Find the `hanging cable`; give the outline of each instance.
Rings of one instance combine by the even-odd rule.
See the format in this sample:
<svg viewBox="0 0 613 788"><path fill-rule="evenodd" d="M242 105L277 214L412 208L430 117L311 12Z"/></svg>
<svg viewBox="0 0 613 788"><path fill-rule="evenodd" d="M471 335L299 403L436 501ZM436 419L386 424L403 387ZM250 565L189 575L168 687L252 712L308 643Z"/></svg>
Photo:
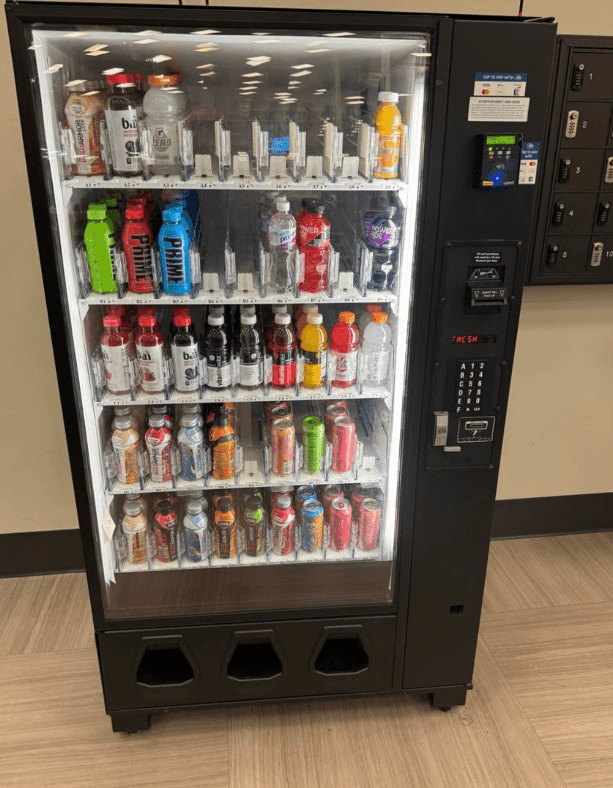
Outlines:
<svg viewBox="0 0 613 788"><path fill-rule="evenodd" d="M523 12L524 0L519 0L519 6L518 17L523 17Z"/></svg>

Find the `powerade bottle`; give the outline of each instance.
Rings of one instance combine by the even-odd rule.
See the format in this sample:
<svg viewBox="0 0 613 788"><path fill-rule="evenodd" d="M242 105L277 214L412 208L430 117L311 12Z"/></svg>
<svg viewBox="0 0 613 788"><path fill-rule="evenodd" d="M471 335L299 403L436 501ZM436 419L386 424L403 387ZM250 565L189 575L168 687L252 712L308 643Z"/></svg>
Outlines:
<svg viewBox="0 0 613 788"><path fill-rule="evenodd" d="M115 279L114 252L115 240L112 230L112 224L108 221L106 207L101 203L93 203L88 207L87 214L88 223L84 233L84 242L88 265L90 270L92 291L98 293L117 293L117 285Z"/></svg>
<svg viewBox="0 0 613 788"><path fill-rule="evenodd" d="M163 224L158 237L159 254L162 273L162 284L164 292L173 295L186 295L192 290L192 283L189 252L190 242L189 234L182 219L182 208L178 205L171 205L163 211Z"/></svg>

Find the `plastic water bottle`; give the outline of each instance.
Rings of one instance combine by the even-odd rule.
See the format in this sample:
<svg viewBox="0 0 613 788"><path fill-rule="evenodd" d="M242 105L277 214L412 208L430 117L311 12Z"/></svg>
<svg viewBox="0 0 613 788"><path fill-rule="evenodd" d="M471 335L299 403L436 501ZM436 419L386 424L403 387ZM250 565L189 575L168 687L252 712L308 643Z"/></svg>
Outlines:
<svg viewBox="0 0 613 788"><path fill-rule="evenodd" d="M179 174L181 170L181 164L179 134L179 123L184 119L187 101L185 94L178 86L181 82L181 75L177 73L162 75L149 75L148 80L149 88L145 94L143 102L143 109L146 117L145 122L152 136L154 163L154 171L156 175L168 175Z"/></svg>
<svg viewBox="0 0 613 788"><path fill-rule="evenodd" d="M361 348L363 381L364 385L372 387L380 387L385 384L388 376L392 351L391 336L391 330L387 324L388 316L386 312L374 312L370 323L364 331Z"/></svg>
<svg viewBox="0 0 613 788"><path fill-rule="evenodd" d="M277 211L271 219L268 232L269 236L270 258L269 284L273 292L281 294L290 292L294 284L294 273L296 241L296 223L294 217L289 212L290 205L287 200L282 199L276 202Z"/></svg>

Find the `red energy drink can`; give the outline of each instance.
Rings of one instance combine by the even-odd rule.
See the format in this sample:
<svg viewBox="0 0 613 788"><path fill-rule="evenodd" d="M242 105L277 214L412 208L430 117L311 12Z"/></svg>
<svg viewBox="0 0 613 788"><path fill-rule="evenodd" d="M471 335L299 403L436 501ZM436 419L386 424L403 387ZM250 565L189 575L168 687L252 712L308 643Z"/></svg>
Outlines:
<svg viewBox="0 0 613 788"><path fill-rule="evenodd" d="M275 507L272 511L271 515L271 519L273 530L273 552L278 555L288 556L295 552L295 513L291 505L291 500L289 496L285 495L281 495L277 500Z"/></svg>
<svg viewBox="0 0 613 788"><path fill-rule="evenodd" d="M374 550L377 545L382 509L381 503L374 499L366 499L360 504L357 515L357 526L358 530L357 541L358 548L365 551L369 551Z"/></svg>
<svg viewBox="0 0 613 788"><path fill-rule="evenodd" d="M347 413L346 403L342 402L337 402L327 406L325 410L324 419L325 431L327 439L331 442L332 438L332 428L335 420L340 417L349 415Z"/></svg>
<svg viewBox="0 0 613 788"><path fill-rule="evenodd" d="M153 528L156 546L156 557L160 562L168 563L176 560L178 555L177 536L179 523L176 515L168 501L160 501L157 514L155 515Z"/></svg>
<svg viewBox="0 0 613 788"><path fill-rule="evenodd" d="M321 551L323 548L324 517L323 512L323 507L317 499L306 501L301 509L302 531L302 549L310 553Z"/></svg>
<svg viewBox="0 0 613 788"><path fill-rule="evenodd" d="M278 419L273 424L271 434L272 464L272 470L275 475L280 476L286 476L294 474L295 456L295 428L293 422L286 419Z"/></svg>
<svg viewBox="0 0 613 788"><path fill-rule="evenodd" d="M271 499L273 507L277 505L278 498L283 495L288 496L291 502L294 487L285 487L271 487Z"/></svg>
<svg viewBox="0 0 613 788"><path fill-rule="evenodd" d="M344 498L344 493L342 488L337 485L329 485L324 488L322 497L322 501L324 509L324 515L327 522L329 522L329 512L331 504L335 500Z"/></svg>
<svg viewBox="0 0 613 788"><path fill-rule="evenodd" d="M343 416L335 419L332 428L332 452L331 467L332 471L339 473L346 473L351 471L355 460L357 448L357 439L355 423L349 416Z"/></svg>
<svg viewBox="0 0 613 788"><path fill-rule="evenodd" d="M352 489L351 496L351 502L356 512L357 512L360 504L365 500L369 498L375 499L381 503L383 502L383 493L379 487L365 487L360 485Z"/></svg>
<svg viewBox="0 0 613 788"><path fill-rule="evenodd" d="M349 548L351 541L352 515L352 507L349 501L344 498L339 498L332 501L329 512L330 544L330 548L336 551L342 551Z"/></svg>
<svg viewBox="0 0 613 788"><path fill-rule="evenodd" d="M316 500L317 496L314 487L310 486L299 486L294 493L294 507L296 515L300 516L302 508L305 502L311 500Z"/></svg>

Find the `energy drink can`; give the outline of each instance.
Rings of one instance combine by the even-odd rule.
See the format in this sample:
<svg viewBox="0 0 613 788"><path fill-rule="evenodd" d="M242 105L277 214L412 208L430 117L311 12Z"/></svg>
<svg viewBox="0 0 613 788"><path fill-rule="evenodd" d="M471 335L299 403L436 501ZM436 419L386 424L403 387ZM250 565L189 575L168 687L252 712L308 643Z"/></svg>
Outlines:
<svg viewBox="0 0 613 788"><path fill-rule="evenodd" d="M324 415L325 432L328 441L332 442L332 429L335 419L348 415L346 404L345 402L336 402L327 406Z"/></svg>
<svg viewBox="0 0 613 788"><path fill-rule="evenodd" d="M330 548L336 551L342 551L349 548L351 541L352 517L352 507L349 501L343 497L332 501L329 513L330 541Z"/></svg>
<svg viewBox="0 0 613 788"><path fill-rule="evenodd" d="M321 472L323 468L325 449L325 434L324 421L318 417L312 416L307 416L303 421L303 439L305 455L304 460L307 471L312 474Z"/></svg>
<svg viewBox="0 0 613 788"><path fill-rule="evenodd" d="M271 434L272 464L272 469L273 473L279 476L285 476L292 475L294 471L295 459L295 428L293 422L286 419L278 419L273 424Z"/></svg>
<svg viewBox="0 0 613 788"><path fill-rule="evenodd" d="M322 499L323 497L324 516L326 521L329 522L329 513L330 507L333 501L344 497L343 489L337 485L329 485L324 488Z"/></svg>
<svg viewBox="0 0 613 788"><path fill-rule="evenodd" d="M357 526L358 530L357 541L358 548L365 551L370 551L375 549L377 545L382 509L381 503L374 499L366 499L360 504L357 515Z"/></svg>
<svg viewBox="0 0 613 788"><path fill-rule="evenodd" d="M332 451L331 468L334 472L341 473L346 473L351 471L355 460L357 448L357 439L355 423L350 417L346 416L335 419L332 428Z"/></svg>
<svg viewBox="0 0 613 788"><path fill-rule="evenodd" d="M296 515L299 517L304 504L306 502L310 500L316 500L316 493L314 487L310 486L299 486L294 493L294 507Z"/></svg>
<svg viewBox="0 0 613 788"><path fill-rule="evenodd" d="M308 552L317 552L323 549L323 507L319 501L315 500L309 500L304 503L301 511L302 527L302 549Z"/></svg>

